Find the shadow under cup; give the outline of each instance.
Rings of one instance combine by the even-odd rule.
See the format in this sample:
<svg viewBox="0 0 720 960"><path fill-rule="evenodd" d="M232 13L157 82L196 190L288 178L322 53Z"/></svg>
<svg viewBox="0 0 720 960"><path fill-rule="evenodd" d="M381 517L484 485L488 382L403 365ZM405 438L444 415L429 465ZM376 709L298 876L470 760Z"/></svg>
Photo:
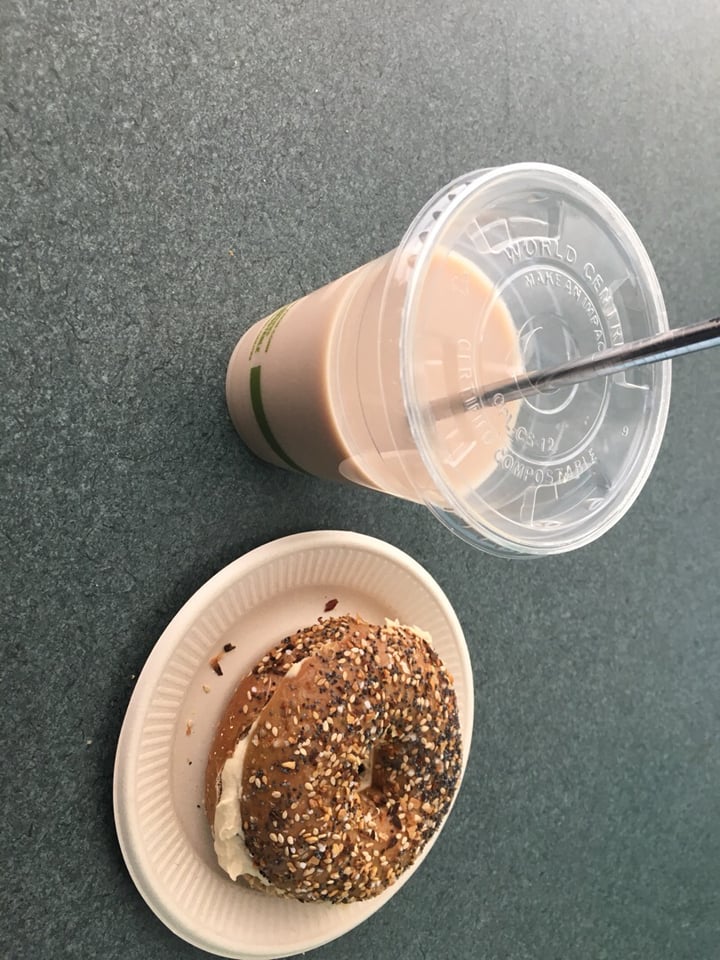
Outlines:
<svg viewBox="0 0 720 960"><path fill-rule="evenodd" d="M605 350L668 329L660 286L641 242L622 212L594 185L567 170L542 164L520 164L475 172L447 185L421 211L396 250L283 308L253 326L237 344L227 372L227 402L236 429L255 453L274 464L328 478L348 481L422 503L463 540L489 552L511 556L556 554L588 544L614 525L633 503L652 469L664 431L670 396L670 363L657 363L575 385L483 404L479 398L488 385Z"/></svg>

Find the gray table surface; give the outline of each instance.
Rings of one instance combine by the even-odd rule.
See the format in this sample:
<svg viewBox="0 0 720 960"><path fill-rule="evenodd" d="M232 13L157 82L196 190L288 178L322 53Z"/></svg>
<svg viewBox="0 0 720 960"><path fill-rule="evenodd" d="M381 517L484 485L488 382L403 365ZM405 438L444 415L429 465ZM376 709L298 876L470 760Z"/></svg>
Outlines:
<svg viewBox="0 0 720 960"><path fill-rule="evenodd" d="M2 688L1 957L191 958L203 955L167 931L138 896L119 854L110 807L114 750L134 678L172 614L209 576L252 547L294 531L338 527L372 533L407 550L440 581L465 627L476 674L476 733L465 787L440 842L416 877L367 924L316 953L318 958L383 957L712 960L720 955L720 606L717 557L720 540L717 354L676 363L671 415L656 470L630 514L607 537L573 556L517 563L488 558L457 541L420 507L274 470L253 459L234 435L224 407L222 374L235 339L253 320L395 245L418 208L443 182L475 167L525 159L559 162L597 181L625 210L651 252L674 324L699 319L720 307L720 14L715 0L622 0L388 3L315 0L277 2L0 0L0 244L2 272Z"/></svg>

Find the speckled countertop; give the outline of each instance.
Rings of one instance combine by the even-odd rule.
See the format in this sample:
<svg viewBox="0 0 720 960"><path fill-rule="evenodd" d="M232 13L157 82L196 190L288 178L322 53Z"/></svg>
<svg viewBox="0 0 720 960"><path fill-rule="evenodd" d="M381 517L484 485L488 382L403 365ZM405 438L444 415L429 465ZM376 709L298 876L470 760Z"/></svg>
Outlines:
<svg viewBox="0 0 720 960"><path fill-rule="evenodd" d="M720 15L714 0L683 4L670 0L473 3L301 2L6 0L0 4L0 347L2 358L2 691L2 885L0 889L0 956L11 958L188 958L202 955L167 931L138 896L119 854L110 807L114 749L134 679L163 627L203 580L251 547L294 531L331 527L360 530L394 542L419 560L443 585L466 629L476 674L475 743L465 786L444 835L420 871L383 910L345 938L316 952L319 960L373 957L511 960L716 960L720 951L720 669L718 357L708 353L676 365L670 420L656 470L632 512L608 536L576 555L514 564L473 553L417 506L276 471L255 460L235 437L223 406L223 371L236 337L255 319L393 246L425 199L457 173L522 158L557 162L592 178L620 204L646 243L663 286L672 323L696 320L720 308Z"/></svg>

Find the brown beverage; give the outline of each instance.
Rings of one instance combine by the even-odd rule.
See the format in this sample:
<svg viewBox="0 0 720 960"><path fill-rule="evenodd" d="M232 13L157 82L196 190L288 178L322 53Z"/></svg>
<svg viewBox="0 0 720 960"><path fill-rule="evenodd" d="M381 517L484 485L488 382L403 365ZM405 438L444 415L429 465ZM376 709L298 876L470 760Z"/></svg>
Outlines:
<svg viewBox="0 0 720 960"><path fill-rule="evenodd" d="M401 385L397 337L389 340L379 318L397 315L396 331L400 328L402 304L387 280L393 257L392 252L298 300L251 327L236 346L227 373L227 402L235 428L255 453L273 464L297 469L325 478L349 481L418 501L435 486L413 442ZM423 395L441 404L451 397L465 414L438 421L441 440L457 483L458 470L468 487L481 483L495 468L497 451L504 448L514 417L512 406L480 409L474 399L478 384L503 380L517 372L521 365L516 333L510 316L485 275L461 254L437 249L429 264L416 310L424 341L417 346L423 358L414 375L423 380Z"/></svg>

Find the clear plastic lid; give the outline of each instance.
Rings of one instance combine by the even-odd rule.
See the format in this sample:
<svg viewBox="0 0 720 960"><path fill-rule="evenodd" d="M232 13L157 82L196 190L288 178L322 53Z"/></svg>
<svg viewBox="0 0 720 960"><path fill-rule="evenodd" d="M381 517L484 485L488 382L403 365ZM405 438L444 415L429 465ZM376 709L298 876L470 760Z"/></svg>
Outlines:
<svg viewBox="0 0 720 960"><path fill-rule="evenodd" d="M460 179L438 194L419 215L398 249L392 278L405 288L400 350L403 397L413 438L432 482L420 496L451 529L473 544L499 553L540 555L568 551L598 538L628 510L650 473L662 438L669 404L671 372L669 362L639 367L612 377L523 396L520 400L481 404L477 397L492 383L585 356L668 329L659 283L642 243L621 211L594 185L567 170L542 164L519 164L479 172Z"/></svg>

